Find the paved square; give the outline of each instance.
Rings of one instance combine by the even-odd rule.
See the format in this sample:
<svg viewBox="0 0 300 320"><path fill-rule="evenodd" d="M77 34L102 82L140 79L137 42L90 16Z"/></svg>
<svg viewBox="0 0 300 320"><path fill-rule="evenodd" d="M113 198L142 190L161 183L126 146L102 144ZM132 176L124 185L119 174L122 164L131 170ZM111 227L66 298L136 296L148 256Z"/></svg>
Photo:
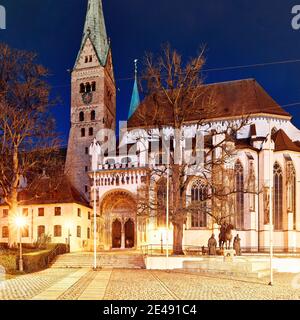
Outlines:
<svg viewBox="0 0 300 320"><path fill-rule="evenodd" d="M194 300L233 300L237 299L248 300L258 299L262 300L279 299L287 300L292 299L300 300L300 288L293 288L292 283L298 275L294 274L275 274L275 285L271 287L267 285L269 279L265 278L257 280L238 279L224 276L201 274L191 274L178 272L120 269L104 269L100 271L93 271L87 268L77 269L50 268L50 269L29 275L20 276L14 279L7 280L0 283L0 300L29 300L33 299L74 300L181 300L189 299Z"/></svg>

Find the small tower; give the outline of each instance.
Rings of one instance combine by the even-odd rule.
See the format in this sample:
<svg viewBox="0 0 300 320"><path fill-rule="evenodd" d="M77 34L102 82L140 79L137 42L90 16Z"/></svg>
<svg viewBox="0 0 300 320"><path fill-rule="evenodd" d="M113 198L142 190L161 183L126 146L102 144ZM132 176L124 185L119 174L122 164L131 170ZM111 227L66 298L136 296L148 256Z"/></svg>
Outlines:
<svg viewBox="0 0 300 320"><path fill-rule="evenodd" d="M136 59L134 60L135 66L135 78L132 95L130 107L128 116L128 120L133 115L140 103L140 99L138 87L137 72L137 64L138 60Z"/></svg>
<svg viewBox="0 0 300 320"><path fill-rule="evenodd" d="M90 170L90 164L89 147L98 131L105 128L115 130L116 122L116 92L111 51L110 43L107 37L102 5L102 0L89 0L81 45L71 77L71 129L70 129L66 164L65 168L66 174L69 178L71 183L84 195L89 199L89 190L90 184L88 173Z"/></svg>

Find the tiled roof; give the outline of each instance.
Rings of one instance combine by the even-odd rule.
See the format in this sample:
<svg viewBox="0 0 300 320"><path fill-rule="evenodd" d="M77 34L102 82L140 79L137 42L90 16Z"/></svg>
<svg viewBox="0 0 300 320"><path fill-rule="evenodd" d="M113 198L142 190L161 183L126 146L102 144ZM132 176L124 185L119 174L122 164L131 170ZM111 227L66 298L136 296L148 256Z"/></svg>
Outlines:
<svg viewBox="0 0 300 320"><path fill-rule="evenodd" d="M291 140L285 132L281 129L274 133L272 137L272 138L275 144L275 151L291 151L300 152L300 146L299 146Z"/></svg>
<svg viewBox="0 0 300 320"><path fill-rule="evenodd" d="M71 203L76 203L85 206L90 207L89 203L85 197L76 189L72 186L67 177L64 176L52 178L45 176L40 179L36 182L31 185L29 189L24 191L19 194L20 205L48 204Z"/></svg>
<svg viewBox="0 0 300 320"><path fill-rule="evenodd" d="M191 109L187 109L186 114L183 115L185 122L189 122L198 121L204 119L217 119L230 118L240 116L247 116L255 114L269 114L291 118L291 115L280 107L253 78L244 80L233 81L202 86L203 93ZM147 97L140 105L136 111L128 121L128 128L145 127L172 124L174 123L172 108L164 96L161 93L160 95ZM208 112L204 107L208 105L208 101L211 97L214 105L213 110Z"/></svg>

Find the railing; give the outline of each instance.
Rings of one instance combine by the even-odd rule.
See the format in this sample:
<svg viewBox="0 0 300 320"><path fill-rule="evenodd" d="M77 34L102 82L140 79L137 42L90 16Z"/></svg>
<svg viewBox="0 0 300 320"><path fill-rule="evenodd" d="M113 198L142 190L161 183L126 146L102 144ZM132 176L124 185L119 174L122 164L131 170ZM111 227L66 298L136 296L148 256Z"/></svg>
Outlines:
<svg viewBox="0 0 300 320"><path fill-rule="evenodd" d="M144 256L166 256L167 252L167 245L163 244L164 245L156 244L149 244L141 246L141 251ZM184 255L188 255L192 256L199 255L208 255L208 247L202 246L189 245L185 245L181 247ZM270 251L269 247L243 247L241 250L242 254L266 255L268 255ZM294 256L300 256L300 248L293 249L289 249L282 247L274 247L274 253L279 256L285 256L283 255ZM170 256L171 254L172 256L174 248L172 244L168 246ZM217 254L220 254L220 249L217 247Z"/></svg>
<svg viewBox="0 0 300 320"><path fill-rule="evenodd" d="M167 252L167 248L169 251L169 255L173 254L173 250L176 249L173 245L168 245L168 246L164 244L163 245L157 244L148 244L150 245L145 245L141 246L141 251L144 256L166 256ZM182 245L182 250L185 255L201 255L205 254L206 251L207 253L207 248L199 246L185 245L183 247Z"/></svg>

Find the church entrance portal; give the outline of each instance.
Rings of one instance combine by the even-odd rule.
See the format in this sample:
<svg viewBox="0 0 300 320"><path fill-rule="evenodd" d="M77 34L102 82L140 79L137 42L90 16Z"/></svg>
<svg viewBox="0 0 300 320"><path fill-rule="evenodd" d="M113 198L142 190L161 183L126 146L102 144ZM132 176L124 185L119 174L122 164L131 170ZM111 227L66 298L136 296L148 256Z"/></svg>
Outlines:
<svg viewBox="0 0 300 320"><path fill-rule="evenodd" d="M117 190L110 193L102 200L101 207L102 217L99 230L100 242L105 250L114 249L130 249L136 247L137 235L137 229L136 204L132 195L128 192L121 190Z"/></svg>
<svg viewBox="0 0 300 320"><path fill-rule="evenodd" d="M112 225L112 248L118 249L116 248L121 248L121 239L122 227L121 223L118 219L114 221Z"/></svg>
<svg viewBox="0 0 300 320"><path fill-rule="evenodd" d="M125 224L125 247L128 248L132 248L134 247L135 231L135 227L134 223L130 218Z"/></svg>

